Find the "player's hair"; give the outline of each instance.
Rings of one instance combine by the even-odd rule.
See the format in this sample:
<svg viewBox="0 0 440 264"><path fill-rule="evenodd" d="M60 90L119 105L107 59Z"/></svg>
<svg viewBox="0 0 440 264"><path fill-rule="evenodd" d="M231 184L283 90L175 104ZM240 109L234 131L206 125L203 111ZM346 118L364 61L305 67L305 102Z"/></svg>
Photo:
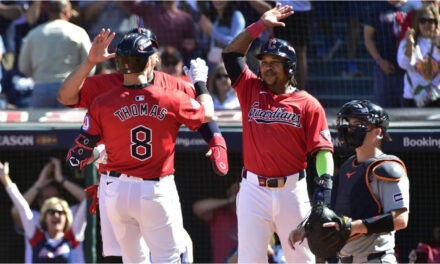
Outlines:
<svg viewBox="0 0 440 264"><path fill-rule="evenodd" d="M41 209L40 210L40 214L39 221L41 228L45 231L47 231L47 227L45 219L46 219L46 215L49 209L53 209L57 204L60 204L64 211L66 215L66 223L63 230L66 231L71 225L73 221L73 215L71 210L68 205L67 201L57 197L52 197L47 199L46 199Z"/></svg>

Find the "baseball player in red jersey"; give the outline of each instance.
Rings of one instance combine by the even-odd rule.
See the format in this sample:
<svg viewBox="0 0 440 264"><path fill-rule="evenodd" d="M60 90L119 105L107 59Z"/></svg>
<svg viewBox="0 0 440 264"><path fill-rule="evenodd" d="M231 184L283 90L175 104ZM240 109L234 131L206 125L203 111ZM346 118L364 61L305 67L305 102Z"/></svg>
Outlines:
<svg viewBox="0 0 440 264"><path fill-rule="evenodd" d="M149 256L145 256L139 241L143 238L150 249L152 262L180 263L180 255L183 251L181 240L183 227L182 225L180 205L173 177L174 169L173 163L175 142L180 125L184 124L191 129L197 129L205 122L211 121L214 114L211 98L206 88L207 68L203 60L198 59L191 62L191 69L187 72L194 84L197 101L182 92L172 89L167 89L165 85L176 85L176 79L165 75L157 75L153 70L157 57L157 50L145 35L137 33L130 33L125 36L118 45L116 53L117 71L124 74L123 85L114 88L96 98L91 104L83 124L81 134L75 141L76 145L70 149L67 160L68 165L75 168L81 167L88 163L97 142L101 140L106 145L107 163L102 167L108 171L104 199L109 219L121 248L124 262L145 263Z"/></svg>
<svg viewBox="0 0 440 264"><path fill-rule="evenodd" d="M290 7L278 5L272 9L264 13L259 21L251 25L237 36L223 51L223 60L239 99L241 105L243 120L243 156L244 166L241 186L237 199L238 235L238 263L260 263L267 262L266 248L270 238L274 232L278 233L287 262L304 263L316 262L306 243L302 243L295 251L289 246L288 239L290 233L303 219L310 209L305 173L307 154L316 155L319 184L313 198L330 201L331 177L333 173L332 145L324 110L318 101L305 91L297 90L294 76L296 65L295 51L288 42L278 39L271 39L263 45L257 57L260 61L259 76L255 75L245 63L245 55L251 43L266 27L285 26L280 20L294 13Z"/></svg>
<svg viewBox="0 0 440 264"><path fill-rule="evenodd" d="M116 87L120 87L124 79L123 74L116 73L92 76L86 78L88 69L97 63L115 57L107 52L107 47L113 39L114 34L110 34L109 30L102 30L99 35L95 37L89 56L88 60L75 70L67 80L63 84L58 92L58 98L60 102L70 107L84 107L88 108L93 100L100 95ZM202 125L198 131L209 145L209 150L207 154L211 160L214 171L219 175L225 175L228 170L228 162L225 142L215 121L211 121ZM101 225L101 232L104 256L121 256L121 251L106 216L107 213L105 208L104 199L99 200ZM185 92L191 97L195 97L195 91L192 86L176 80L176 85L167 86L167 89L176 89ZM183 232L188 250L183 256L182 262L192 262L192 243L190 238L186 231ZM158 48L158 44L155 35L148 29L141 28L130 31L141 33L151 40L154 47ZM102 174L100 178L99 189L94 191L99 192L99 197L103 197L106 185L106 170L101 169ZM163 76L164 73L155 71L154 73L159 76ZM149 250L145 245L145 251Z"/></svg>

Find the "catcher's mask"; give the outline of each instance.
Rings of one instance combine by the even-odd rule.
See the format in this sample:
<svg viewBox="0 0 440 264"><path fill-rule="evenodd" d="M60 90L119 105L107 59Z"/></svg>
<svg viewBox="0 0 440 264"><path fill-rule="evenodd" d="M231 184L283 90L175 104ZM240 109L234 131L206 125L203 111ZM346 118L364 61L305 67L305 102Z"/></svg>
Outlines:
<svg viewBox="0 0 440 264"><path fill-rule="evenodd" d="M152 40L148 38L144 35L139 33L127 33L117 45L115 62L116 60L116 70L121 73L124 74L140 73L144 71L149 60L150 56L157 52L157 48L154 47Z"/></svg>
<svg viewBox="0 0 440 264"><path fill-rule="evenodd" d="M286 59L284 66L285 71L288 75L290 79L295 73L296 69L296 54L294 49L287 41L276 38L272 38L267 41L261 48L259 54L255 55L258 60L261 60L264 54L272 54Z"/></svg>
<svg viewBox="0 0 440 264"><path fill-rule="evenodd" d="M383 110L384 109L368 100L353 100L343 105L337 115L337 128L339 141L345 146L357 148L361 146L368 131L368 125L370 124L376 127L381 127L384 139L384 140L391 141L390 135L386 131L389 125L389 115ZM360 119L364 123L353 126L348 123L349 118L355 118Z"/></svg>

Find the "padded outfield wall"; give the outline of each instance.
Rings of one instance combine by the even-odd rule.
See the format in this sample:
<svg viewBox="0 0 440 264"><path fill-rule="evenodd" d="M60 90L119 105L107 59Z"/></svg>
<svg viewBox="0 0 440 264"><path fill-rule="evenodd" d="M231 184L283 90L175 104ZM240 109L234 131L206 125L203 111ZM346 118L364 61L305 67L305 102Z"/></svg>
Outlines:
<svg viewBox="0 0 440 264"><path fill-rule="evenodd" d="M416 247L417 242L429 240L433 226L440 223L440 191L440 122L439 117L440 109L392 109L388 111L392 117L390 132L393 141L382 146L385 152L399 156L406 164L411 185L411 209L409 226L406 230L397 232L397 245L405 262L410 249ZM228 145L230 172L226 177L218 177L212 172L209 161L203 156L207 149L207 145L198 134L182 128L176 143L175 175L181 201L185 227L193 239L195 262L210 262L211 249L208 225L197 218L192 212L192 204L199 199L210 197L224 197L225 189L234 181L239 180L242 166L241 151L241 113L234 111L217 112L219 117L218 122ZM22 192L26 191L36 180L41 169L52 155L63 160L80 127L84 110L52 111L14 111L0 112L0 161L10 161L11 177ZM0 191L1 204L0 209L0 262L23 262L23 238L15 232L9 213L11 202L5 191ZM343 160L353 153L349 150L342 149L336 138L334 129L336 109L326 109L335 148L335 165L336 169L341 165ZM99 225L90 224L89 228L95 227L97 232L88 236L88 251L99 263L102 259L100 255L90 250L91 246L100 252ZM90 184L94 180L85 177L87 173L69 170L65 165L62 172L71 180L83 186ZM310 157L307 179L309 183L309 190L313 189L314 161ZM64 192L69 202L73 202L73 198ZM97 246L93 246L93 237Z"/></svg>

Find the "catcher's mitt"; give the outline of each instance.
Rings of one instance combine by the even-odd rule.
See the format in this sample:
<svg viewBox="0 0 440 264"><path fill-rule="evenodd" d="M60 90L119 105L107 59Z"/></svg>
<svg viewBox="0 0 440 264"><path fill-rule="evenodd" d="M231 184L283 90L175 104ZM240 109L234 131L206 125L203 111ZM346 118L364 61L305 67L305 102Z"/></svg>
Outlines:
<svg viewBox="0 0 440 264"><path fill-rule="evenodd" d="M351 218L343 216L338 216L334 211L327 207L323 201L316 201L313 206L310 215L300 224L304 226L305 237L307 237L309 248L316 257L325 258L335 258L346 243L351 231ZM340 225L340 230L338 230L334 227L323 227L323 224L328 222L336 222Z"/></svg>

